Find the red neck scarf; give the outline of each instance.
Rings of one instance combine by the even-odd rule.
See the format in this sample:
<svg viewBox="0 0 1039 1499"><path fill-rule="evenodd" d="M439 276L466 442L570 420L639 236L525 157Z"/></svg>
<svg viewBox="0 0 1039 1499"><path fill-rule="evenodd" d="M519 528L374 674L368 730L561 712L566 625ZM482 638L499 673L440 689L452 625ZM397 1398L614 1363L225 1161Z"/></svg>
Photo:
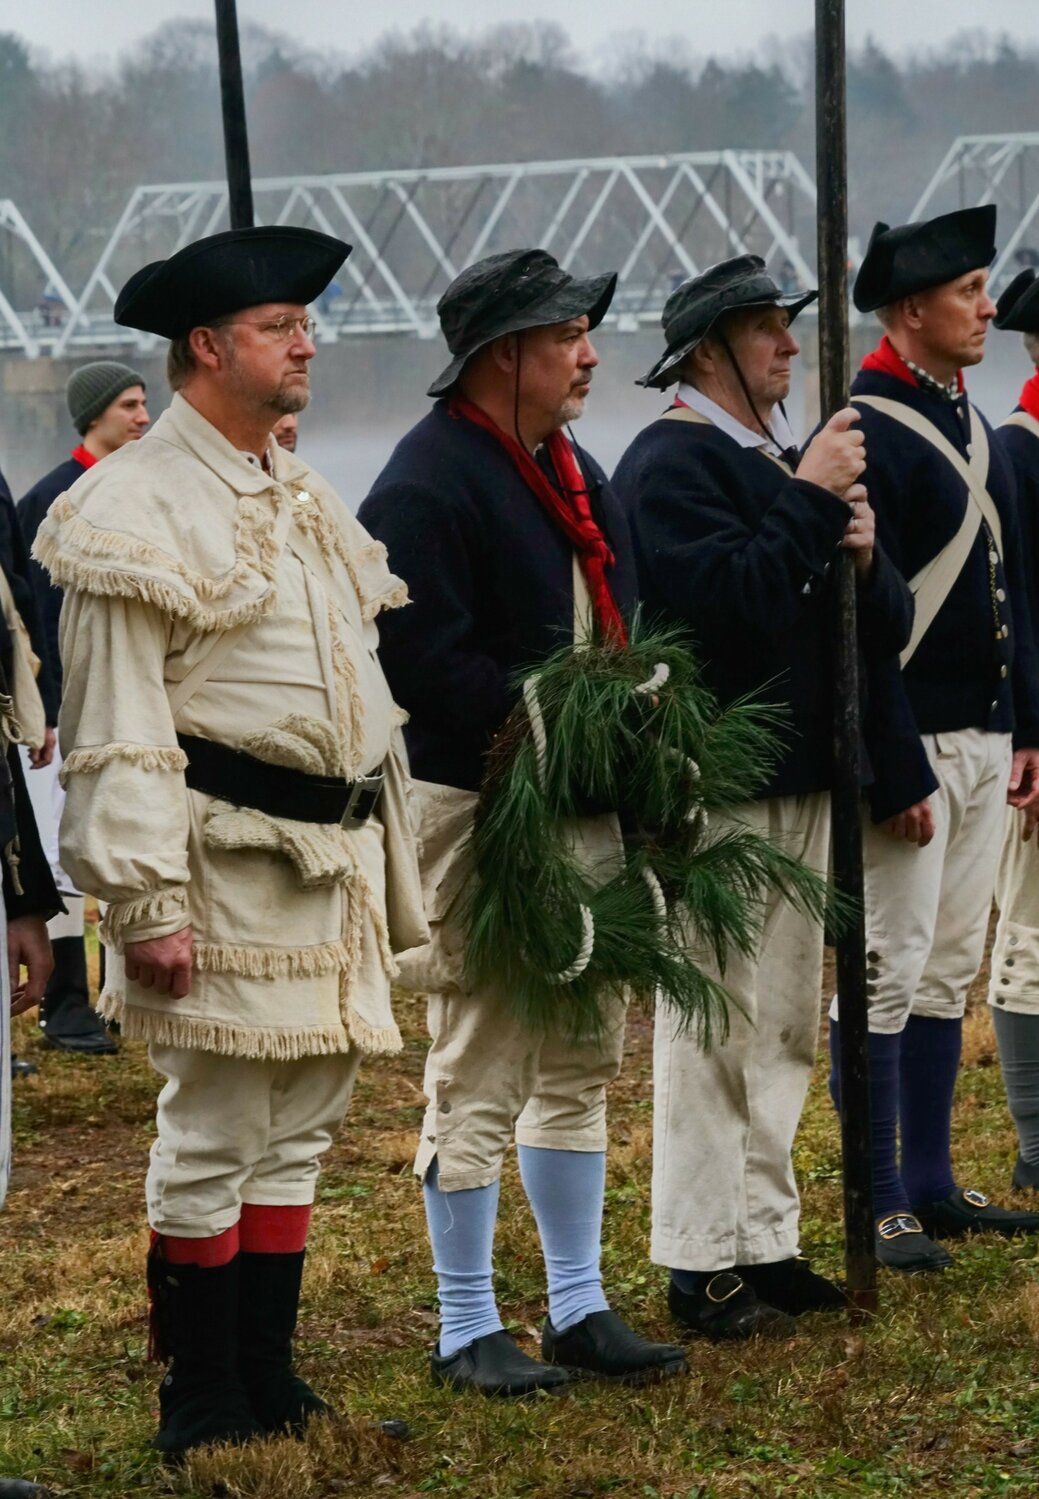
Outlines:
<svg viewBox="0 0 1039 1499"><path fill-rule="evenodd" d="M1021 408L1035 419L1039 421L1039 371L1024 383L1019 400L1019 404Z"/></svg>
<svg viewBox="0 0 1039 1499"><path fill-rule="evenodd" d="M901 355L897 352L885 333L877 348L865 357L861 366L861 370L878 371L892 376L920 389L920 383ZM965 390L962 371L957 371L957 381L960 391Z"/></svg>
<svg viewBox="0 0 1039 1499"><path fill-rule="evenodd" d="M88 469L98 462L98 459L83 446L81 445L72 450L71 457L78 462L86 469Z"/></svg>
<svg viewBox="0 0 1039 1499"><path fill-rule="evenodd" d="M595 622L606 641L619 646L627 644L626 628L611 589L605 570L614 564L614 555L592 513L585 481L572 446L561 431L553 432L544 444L562 492L558 491L526 448L496 424L480 407L455 395L449 402L449 413L456 418L464 418L493 436L510 456L521 477L575 548L589 590Z"/></svg>

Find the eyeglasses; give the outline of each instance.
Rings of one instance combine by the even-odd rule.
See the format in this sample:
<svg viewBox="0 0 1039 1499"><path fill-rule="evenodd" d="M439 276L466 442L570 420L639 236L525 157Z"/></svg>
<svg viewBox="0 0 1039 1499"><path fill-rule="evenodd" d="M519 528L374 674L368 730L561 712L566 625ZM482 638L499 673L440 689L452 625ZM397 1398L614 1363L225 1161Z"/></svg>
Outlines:
<svg viewBox="0 0 1039 1499"><path fill-rule="evenodd" d="M311 316L295 317L284 316L276 320L265 322L255 322L244 319L231 320L227 326L243 325L252 327L268 335L276 342L286 342L293 338L298 329L308 341L313 339L317 328L315 320Z"/></svg>

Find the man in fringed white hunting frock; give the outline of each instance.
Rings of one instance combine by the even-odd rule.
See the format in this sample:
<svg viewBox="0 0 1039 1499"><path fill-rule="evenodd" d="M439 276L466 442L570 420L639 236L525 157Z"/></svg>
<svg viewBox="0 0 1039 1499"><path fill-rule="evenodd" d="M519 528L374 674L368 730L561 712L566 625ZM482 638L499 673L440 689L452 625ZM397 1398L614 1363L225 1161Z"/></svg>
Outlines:
<svg viewBox="0 0 1039 1499"><path fill-rule="evenodd" d="M171 338L168 365L174 401L146 437L114 454L54 502L38 533L34 553L66 593L60 633L65 685L61 730L67 800L61 835L62 864L79 887L108 903L104 934L111 953L101 1012L149 1043L152 1062L165 1077L147 1183L153 1330L172 1367L161 1385L158 1448L174 1456L200 1444L301 1427L328 1406L292 1371L291 1346L319 1159L343 1119L362 1054L393 1052L401 1045L389 1004L394 951L423 943L426 933L396 737L399 718L376 657L376 615L406 602L405 587L387 571L384 548L369 538L321 476L268 440L275 418L307 403L313 327L306 313L349 252L342 242L304 229L260 228L214 235L136 273L117 298L117 322Z"/></svg>

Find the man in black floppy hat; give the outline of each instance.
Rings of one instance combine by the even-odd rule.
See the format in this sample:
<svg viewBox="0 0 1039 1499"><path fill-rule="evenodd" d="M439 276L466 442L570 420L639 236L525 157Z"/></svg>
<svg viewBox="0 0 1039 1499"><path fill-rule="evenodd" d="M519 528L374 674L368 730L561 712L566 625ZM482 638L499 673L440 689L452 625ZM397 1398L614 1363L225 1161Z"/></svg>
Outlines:
<svg viewBox="0 0 1039 1499"><path fill-rule="evenodd" d="M1008 808L1006 833L996 883L996 899L1000 912L992 953L988 996L1010 1111L1018 1133L1019 1151L1012 1178L1014 1187L1039 1191L1039 906L1039 840L1034 836L1036 811ZM1013 472L1016 487L1024 563L1029 579L1029 626L1033 639L1039 640L1039 444L1039 279L1031 266L1017 274L998 299L995 327L1023 335L1024 350L1035 368L1021 390L1017 407L994 432L995 440Z"/></svg>
<svg viewBox="0 0 1039 1499"><path fill-rule="evenodd" d="M938 1270L952 1262L939 1240L984 1231L1006 1234L1039 1228L1039 1216L998 1208L980 1191L958 1187L950 1158L950 1125L966 995L982 959L1007 803L1025 810L1039 799L1039 676L1028 616L1012 471L983 417L966 399L962 370L981 361L994 308L987 289L988 268L995 255L996 209L987 205L896 228L876 224L854 286L855 306L877 315L885 334L853 380L852 401L861 413L868 457L864 479L877 519L877 537L914 592L915 614L910 641L883 668L886 702L902 703L896 716L909 732L885 733L870 707L875 776L863 825L867 935L874 1205L880 1263L908 1274ZM934 789L920 793L920 753L929 761ZM835 1059L838 1022L836 1002L830 1016Z"/></svg>
<svg viewBox="0 0 1039 1499"><path fill-rule="evenodd" d="M819 871L827 869L832 745L827 573L837 547L854 551L868 644L891 652L908 636L912 601L894 569L873 548L873 516L858 480L865 459L853 412L839 412L800 457L783 409L799 347L790 324L817 293L782 293L758 256L747 254L723 262L677 287L664 306L666 351L640 383L661 391L677 384L676 402L636 437L621 460L612 482L628 509L645 609L684 629L703 662L706 682L726 705L747 696L773 704L782 717L780 757L740 810L738 821L774 838ZM669 1305L681 1323L714 1340L787 1335L797 1314L843 1305L843 1294L799 1255L799 1199L790 1154L815 1057L823 935L819 926L777 893L764 913L757 951L732 955L719 979L738 1001L727 1040L706 1053L661 1010L655 1029L655 1102L652 1258L670 1269Z"/></svg>
<svg viewBox="0 0 1039 1499"><path fill-rule="evenodd" d="M139 440L150 424L143 376L129 366L113 361L94 361L74 369L66 385L66 398L71 420L80 440L67 459L43 476L18 502L17 516L26 547L30 548L51 503L97 462L129 442ZM90 1006L83 920L83 898L72 891L57 856L57 830L65 797L59 782L60 755L47 770L54 831L48 850L56 880L66 899L67 912L53 919L51 934L55 965L39 1014L47 1045L83 1055L112 1055L118 1050L115 1040ZM48 664L60 699L61 669L58 636L62 591L52 586L45 571L33 560L29 570L48 655Z"/></svg>
<svg viewBox="0 0 1039 1499"><path fill-rule="evenodd" d="M360 510L364 525L388 545L392 565L406 580L413 603L384 627L380 651L393 691L410 716L406 734L420 803L431 947L403 969L407 982L429 994L430 1051L425 1076L427 1108L415 1170L422 1179L441 1308L441 1334L431 1360L434 1381L508 1397L566 1385L566 1369L636 1384L685 1369L682 1349L642 1340L607 1307L599 1266L606 1151L605 1088L621 1065L625 1012L618 1002L603 1036L579 1043L526 1031L497 993L466 990L459 905L468 839L488 752L518 694L515 676L566 642L590 636L624 639L624 618L635 602L635 579L625 523L597 465L561 429L581 415L598 360L589 338L609 307L617 277L573 278L541 249L491 255L463 272L442 295L438 310L452 360L428 390L438 403L400 442ZM515 1134L522 1179L537 1222L548 1271L549 1314L542 1336L543 1363L524 1354L504 1331L494 1295L492 1261L501 1165ZM615 818L578 819L577 839L588 860L609 862L621 848Z"/></svg>
<svg viewBox="0 0 1039 1499"><path fill-rule="evenodd" d="M419 945L427 935L396 739L398 717L376 657L376 615L407 600L403 586L326 481L269 439L276 418L307 405L313 325L306 311L350 251L340 240L299 228L258 228L213 235L135 274L116 300L117 322L168 338L173 403L146 436L110 455L53 502L36 535L35 556L65 592L60 641L66 688L60 721L67 799L61 830L61 863L79 888L107 902L103 933L110 954L100 1010L150 1045L150 1059L165 1078L147 1182L153 1346L171 1364L160 1389L159 1449L174 1458L201 1444L296 1430L329 1408L292 1369L292 1343L318 1165L344 1115L362 1055L400 1049L390 1004L391 950Z"/></svg>

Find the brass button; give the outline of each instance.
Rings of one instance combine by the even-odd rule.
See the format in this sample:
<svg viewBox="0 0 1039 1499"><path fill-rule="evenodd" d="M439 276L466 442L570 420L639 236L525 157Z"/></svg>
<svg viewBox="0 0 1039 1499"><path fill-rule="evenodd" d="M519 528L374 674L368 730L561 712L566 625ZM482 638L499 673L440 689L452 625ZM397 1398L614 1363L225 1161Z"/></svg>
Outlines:
<svg viewBox="0 0 1039 1499"><path fill-rule="evenodd" d="M1008 674L1008 668L1006 664L1003 664L1000 668L1000 674L1001 678L1006 678Z"/></svg>
<svg viewBox="0 0 1039 1499"><path fill-rule="evenodd" d="M994 550L990 550L989 555L989 561L993 566L998 565L999 559L998 553Z"/></svg>
<svg viewBox="0 0 1039 1499"><path fill-rule="evenodd" d="M996 590L996 599L1001 603L1006 601L1006 594L1004 589L1000 588Z"/></svg>

